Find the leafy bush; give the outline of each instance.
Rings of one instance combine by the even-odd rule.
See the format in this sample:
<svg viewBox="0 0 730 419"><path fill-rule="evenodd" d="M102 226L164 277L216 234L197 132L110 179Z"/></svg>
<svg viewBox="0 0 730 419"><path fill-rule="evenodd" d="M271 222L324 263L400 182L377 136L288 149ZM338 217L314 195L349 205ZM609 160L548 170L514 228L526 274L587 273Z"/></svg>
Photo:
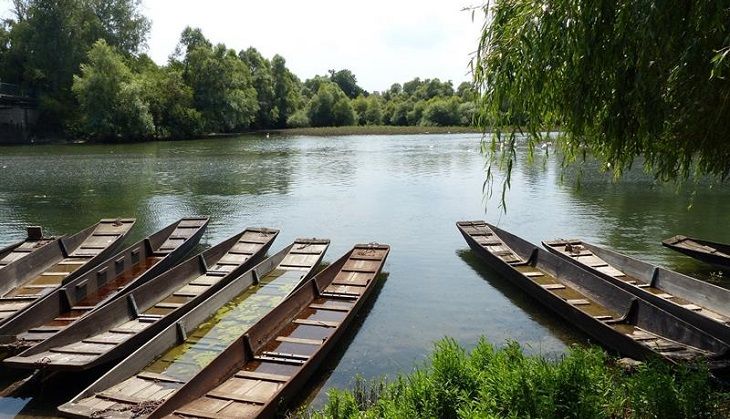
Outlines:
<svg viewBox="0 0 730 419"><path fill-rule="evenodd" d="M451 338L437 342L427 364L407 376L401 376L386 384L381 380L369 384L358 378L352 391L330 390L327 403L321 411L298 412L299 416L340 419L351 418L550 418L703 418L726 417L727 410L720 410L729 402L728 394L713 388L707 370L697 366L674 369L658 361L643 364L633 373L626 372L600 349L573 347L562 359L552 360L537 356L526 356L518 344L510 343L498 350L482 338L472 351L468 352Z"/></svg>

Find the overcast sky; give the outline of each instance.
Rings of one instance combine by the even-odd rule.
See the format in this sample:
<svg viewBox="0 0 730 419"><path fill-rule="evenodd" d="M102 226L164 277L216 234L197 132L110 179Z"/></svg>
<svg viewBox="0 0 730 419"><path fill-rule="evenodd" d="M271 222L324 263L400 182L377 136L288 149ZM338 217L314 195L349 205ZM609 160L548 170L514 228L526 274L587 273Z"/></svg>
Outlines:
<svg viewBox="0 0 730 419"><path fill-rule="evenodd" d="M479 15L473 23L471 13L461 10L473 4L465 0L370 0L363 1L331 0L282 1L210 0L142 0L143 12L152 22L148 52L157 63L164 64L178 42L180 34L186 25L200 27L208 39L215 43L223 42L230 48L238 50L253 46L270 59L276 52L285 58L290 69L302 79L326 73L328 69L347 68L354 72L360 85L367 90L385 90L394 82L404 82L415 77L453 80L455 85L469 79L468 62L477 45L482 20ZM10 6L10 0L0 0L0 6L6 11Z"/></svg>

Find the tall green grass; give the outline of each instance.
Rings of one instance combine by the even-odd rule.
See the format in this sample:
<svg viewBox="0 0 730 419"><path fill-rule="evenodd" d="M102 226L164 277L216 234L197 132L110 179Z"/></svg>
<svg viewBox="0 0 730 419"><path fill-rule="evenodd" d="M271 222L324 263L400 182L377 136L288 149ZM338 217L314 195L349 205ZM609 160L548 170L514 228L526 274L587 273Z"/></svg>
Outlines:
<svg viewBox="0 0 730 419"><path fill-rule="evenodd" d="M713 418L728 417L728 394L714 387L709 372L699 366L673 368L660 362L650 362L639 366L629 373L599 348L573 348L564 356L557 360L525 355L518 343L510 343L499 350L482 338L470 353L451 339L447 338L438 342L427 363L409 375L399 377L391 382L377 381L368 383L358 378L352 390L331 390L328 394L328 401L322 410L299 412L299 417L340 419L351 418L681 418Z"/></svg>

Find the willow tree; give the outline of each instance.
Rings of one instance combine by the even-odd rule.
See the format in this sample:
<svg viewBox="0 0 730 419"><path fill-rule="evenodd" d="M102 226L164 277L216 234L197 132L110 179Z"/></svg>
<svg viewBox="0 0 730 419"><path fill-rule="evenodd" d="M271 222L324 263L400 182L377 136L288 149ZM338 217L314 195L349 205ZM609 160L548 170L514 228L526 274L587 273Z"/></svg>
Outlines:
<svg viewBox="0 0 730 419"><path fill-rule="evenodd" d="M682 180L697 175L709 175L725 180L730 171L730 58L726 58L730 43L730 0L659 2L648 0L541 0L494 0L483 8L487 18L473 66L476 83L480 91L477 124L495 132L489 151L511 167L516 156L514 147L517 134L526 134L531 151L546 130L560 131L558 142L565 154L564 165L590 153L619 177L640 155L647 171L662 180ZM499 142L504 142L503 153L497 153Z"/></svg>

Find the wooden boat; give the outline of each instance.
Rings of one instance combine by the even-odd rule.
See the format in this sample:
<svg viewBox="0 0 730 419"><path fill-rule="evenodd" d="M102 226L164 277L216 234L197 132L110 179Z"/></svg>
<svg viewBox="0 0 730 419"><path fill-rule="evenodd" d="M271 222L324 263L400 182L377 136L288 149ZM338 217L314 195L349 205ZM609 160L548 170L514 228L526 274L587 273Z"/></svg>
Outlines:
<svg viewBox="0 0 730 419"><path fill-rule="evenodd" d="M350 252L316 276L234 342L204 370L189 381L184 386L152 412L151 417L167 416L193 418L269 418L274 416L281 404L296 396L313 373L326 358L372 291L389 251L387 245L356 245Z"/></svg>
<svg viewBox="0 0 730 419"><path fill-rule="evenodd" d="M494 269L552 310L611 350L636 359L647 359L657 355L668 362L675 363L691 360L706 359L711 369L726 368L729 348L727 344L659 308L616 286L584 269L505 231L481 221L466 221L457 223L458 228L473 251Z"/></svg>
<svg viewBox="0 0 730 419"><path fill-rule="evenodd" d="M4 365L13 367L35 369L40 366L46 371L67 370L85 370L126 356L223 286L247 270L263 257L279 231L264 229L248 229L243 232L196 256L118 297L47 339L17 355L6 359Z"/></svg>
<svg viewBox="0 0 730 419"><path fill-rule="evenodd" d="M134 224L135 219L103 219L98 223L72 236L62 238L33 252L17 263L7 264L0 272L0 325L4 324L18 313L34 304L63 284L76 278L106 259L117 250Z"/></svg>
<svg viewBox="0 0 730 419"><path fill-rule="evenodd" d="M557 240L542 242L548 251L582 267L611 283L649 302L730 345L730 290L669 270L647 263L613 251L578 240Z"/></svg>
<svg viewBox="0 0 730 419"><path fill-rule="evenodd" d="M130 417L143 415L145 411L157 405L174 394L183 384L203 369L232 342L265 315L272 310L302 283L312 276L314 269L320 262L329 242L325 240L304 240L300 239L233 281L179 319L118 364L84 391L58 409L66 416L91 418L103 416Z"/></svg>
<svg viewBox="0 0 730 419"><path fill-rule="evenodd" d="M92 311L118 296L142 284L167 270L197 245L208 223L208 218L195 217L182 219L116 254L84 274L66 282L43 298L41 302L28 307L0 326L0 350L4 347L16 352L25 349L46 339L64 329Z"/></svg>
<svg viewBox="0 0 730 419"><path fill-rule="evenodd" d="M677 235L668 239L663 240L662 244L666 247L707 263L712 264L721 268L730 269L730 245L699 239L686 237L681 235Z"/></svg>
<svg viewBox="0 0 730 419"><path fill-rule="evenodd" d="M41 228L37 226L31 226L27 228L27 239L9 245L4 248L0 249L0 270L1 270L11 263L18 263L33 252L52 242L57 239L54 237L44 237Z"/></svg>

